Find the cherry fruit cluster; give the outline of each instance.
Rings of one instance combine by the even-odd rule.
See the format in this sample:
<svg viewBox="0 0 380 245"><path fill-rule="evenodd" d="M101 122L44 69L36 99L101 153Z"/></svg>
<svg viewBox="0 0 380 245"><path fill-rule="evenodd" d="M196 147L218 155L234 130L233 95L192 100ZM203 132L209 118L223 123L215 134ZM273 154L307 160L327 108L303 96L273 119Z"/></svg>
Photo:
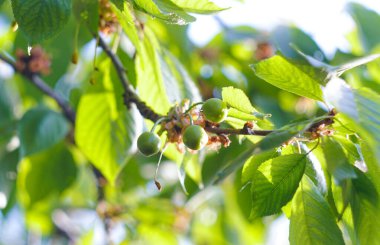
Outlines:
<svg viewBox="0 0 380 245"><path fill-rule="evenodd" d="M172 143L177 143L177 149L181 152L183 152L185 147L193 151L202 150L206 145L216 143L215 136L209 137L208 133L205 130L206 125L213 124L218 124L222 122L226 119L228 112L227 104L221 100L216 98L212 98L204 102L190 105L189 101L183 101L181 105L174 106L169 112L167 116L162 118L158 121L150 132L145 132L140 135L137 141L138 148L141 153L147 156L153 155L159 152L162 144L159 136L165 131L167 132L167 142ZM156 134L154 129L160 123L161 128ZM196 106L202 104L200 111Z"/></svg>

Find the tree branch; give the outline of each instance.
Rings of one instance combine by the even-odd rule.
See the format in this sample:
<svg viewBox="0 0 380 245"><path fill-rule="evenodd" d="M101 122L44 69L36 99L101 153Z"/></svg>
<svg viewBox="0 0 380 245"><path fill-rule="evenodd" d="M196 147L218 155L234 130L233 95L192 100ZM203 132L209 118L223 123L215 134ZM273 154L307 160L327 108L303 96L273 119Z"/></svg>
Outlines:
<svg viewBox="0 0 380 245"><path fill-rule="evenodd" d="M70 106L64 99L54 92L55 91L51 88L36 74L28 72L21 72L16 69L15 64L11 60L4 56L0 54L0 60L2 60L13 68L16 73L18 73L29 80L31 83L45 94L55 100L58 105L61 109L64 115L72 124L73 125L75 125L75 120L76 116L75 113Z"/></svg>
<svg viewBox="0 0 380 245"><path fill-rule="evenodd" d="M211 133L217 134L234 135L250 135L261 136L265 136L275 131L271 130L255 130L247 128L238 129L224 128L206 127L205 126L205 130Z"/></svg>
<svg viewBox="0 0 380 245"><path fill-rule="evenodd" d="M246 123L242 129L222 128L215 127L209 126L206 125L205 130L211 133L217 134L234 135L244 135L261 136L265 136L271 133L277 131L275 130L254 130L250 128ZM325 127L333 124L334 122L334 117L337 113L335 109L332 109L332 110L328 112L327 117L316 122L310 125L305 131L311 133L315 132L319 131L321 126Z"/></svg>
<svg viewBox="0 0 380 245"><path fill-rule="evenodd" d="M130 83L126 75L126 71L124 68L122 63L116 54L114 54L108 45L104 41L101 36L96 36L99 45L111 60L116 70L121 83L124 90L123 99L124 97L124 104L129 108L131 103L134 103L140 112L143 117L154 122L163 117L155 112L142 101L140 99L134 91L130 84Z"/></svg>

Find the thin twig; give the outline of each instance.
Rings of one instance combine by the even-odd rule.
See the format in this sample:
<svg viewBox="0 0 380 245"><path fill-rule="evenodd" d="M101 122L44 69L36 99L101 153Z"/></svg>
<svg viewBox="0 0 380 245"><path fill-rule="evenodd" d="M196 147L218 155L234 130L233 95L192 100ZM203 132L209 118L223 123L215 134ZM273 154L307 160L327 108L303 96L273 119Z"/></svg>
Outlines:
<svg viewBox="0 0 380 245"><path fill-rule="evenodd" d="M255 130L243 128L244 129L238 129L224 128L206 127L205 126L205 130L211 133L217 134L234 135L250 135L261 136L265 136L275 131L271 130Z"/></svg>
<svg viewBox="0 0 380 245"><path fill-rule="evenodd" d="M154 122L163 117L155 112L142 101L140 99L134 91L131 86L126 73L127 72L124 68L122 63L118 57L110 48L106 43L100 36L96 36L98 39L99 45L111 60L115 68L123 88L124 92L123 96L124 100L124 104L129 108L131 103L134 103L140 112L143 117Z"/></svg>
<svg viewBox="0 0 380 245"><path fill-rule="evenodd" d="M54 99L63 112L64 116L74 125L75 125L75 117L76 119L75 113L70 106L64 99L54 92L54 90L47 85L42 79L41 77L36 74L29 72L21 72L16 69L15 64L11 60L4 56L0 54L0 59L2 60L13 68L16 73L18 73L29 80L30 82L45 94L50 97Z"/></svg>

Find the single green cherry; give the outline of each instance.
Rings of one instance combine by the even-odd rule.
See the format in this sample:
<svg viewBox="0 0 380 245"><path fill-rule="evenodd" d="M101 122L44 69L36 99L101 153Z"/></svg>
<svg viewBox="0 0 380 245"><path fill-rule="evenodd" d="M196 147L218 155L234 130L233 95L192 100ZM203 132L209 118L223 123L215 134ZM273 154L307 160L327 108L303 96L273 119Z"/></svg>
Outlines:
<svg viewBox="0 0 380 245"><path fill-rule="evenodd" d="M199 150L201 149L207 144L208 140L208 136L206 132L201 126L197 125L189 125L185 130L183 134L183 141L186 146L190 149L195 150Z"/></svg>
<svg viewBox="0 0 380 245"><path fill-rule="evenodd" d="M225 120L227 116L228 112L227 104L221 100L217 98L211 98L206 101L202 106L202 110L207 120L215 123L219 123Z"/></svg>
<svg viewBox="0 0 380 245"><path fill-rule="evenodd" d="M140 152L146 156L151 156L159 152L161 145L161 141L158 135L154 133L150 132L143 132L139 137L137 141L137 145Z"/></svg>

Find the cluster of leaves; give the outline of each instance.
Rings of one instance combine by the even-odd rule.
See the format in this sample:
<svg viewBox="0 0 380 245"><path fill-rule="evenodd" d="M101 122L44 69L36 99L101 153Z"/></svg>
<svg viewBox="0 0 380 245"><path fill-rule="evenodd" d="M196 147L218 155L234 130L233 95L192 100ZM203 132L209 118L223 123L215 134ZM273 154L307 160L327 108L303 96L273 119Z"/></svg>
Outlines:
<svg viewBox="0 0 380 245"><path fill-rule="evenodd" d="M5 218L19 205L25 217L26 229L51 236L61 230L71 239L84 243L91 241L95 229L72 230L61 216L80 209L92 210L92 215L105 222L107 232L121 224L125 241L136 240L151 242L176 243L176 238L185 237L197 243L260 243L264 236L266 226L259 217L284 213L290 220L289 240L293 244L343 244L344 240L362 244L375 244L379 242L380 183L376 175L380 170L380 83L378 55L362 56L378 49L380 32L371 28L376 23L380 24L380 15L353 3L348 9L359 27L349 37L353 46L351 54L338 51L333 59L327 59L314 41L296 27L279 27L266 39L261 32L248 27L228 28L200 50L189 42L184 25L196 20L190 13L209 14L224 10L207 0L158 0L108 1L110 16L98 10L105 1L75 0L14 0L2 6L5 15L16 20L20 31L1 34L0 45L9 53L35 43L41 43L51 56L51 73L44 78L57 94L68 102L76 111L75 126L70 124L50 98L34 88L25 77L15 74L0 77L0 197L7 201L1 211ZM153 123L145 120L134 106L127 108L123 100L123 88L113 63L104 53L94 54L94 34L111 23L118 26L108 40L125 68L130 85L138 92L139 98L159 114L166 115L174 103L186 98L195 103L213 96L220 96L229 107L229 114L223 126L241 129L247 121L255 121L255 130L274 130L266 136L240 136L232 139L231 146L218 152L180 153L172 145L166 150L164 162L176 162L178 167L180 183L170 183L170 173L162 177L168 184L162 193L153 192L151 168L158 158L145 158L136 153L136 138ZM319 124L332 117L325 112L334 107L338 111L333 125ZM71 56L79 51L78 64L70 64ZM290 121L301 115L307 119ZM223 184L215 185L231 175ZM266 113L272 114L270 123ZM185 196L181 186L188 192Z"/></svg>

